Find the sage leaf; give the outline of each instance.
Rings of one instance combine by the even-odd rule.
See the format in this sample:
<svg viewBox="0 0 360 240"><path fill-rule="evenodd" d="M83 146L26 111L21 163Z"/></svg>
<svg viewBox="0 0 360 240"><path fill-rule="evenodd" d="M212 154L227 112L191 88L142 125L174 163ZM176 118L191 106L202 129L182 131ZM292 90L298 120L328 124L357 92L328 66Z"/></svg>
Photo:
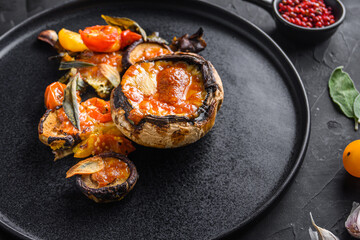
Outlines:
<svg viewBox="0 0 360 240"><path fill-rule="evenodd" d="M100 16L105 20L107 24L114 26L120 27L121 30L125 30L129 29L131 31L135 32L140 33L144 41L148 40L147 39L147 36L145 30L141 28L139 24L133 20L130 20L132 19L121 17L123 18L118 17L114 17L103 15Z"/></svg>
<svg viewBox="0 0 360 240"><path fill-rule="evenodd" d="M335 68L329 80L329 87L330 95L334 103L338 105L344 114L349 118L355 118L354 109L354 103L355 99L359 94L358 90L356 89L352 80L348 74L342 71L342 66Z"/></svg>
<svg viewBox="0 0 360 240"><path fill-rule="evenodd" d="M360 115L360 95L359 95L355 98L354 103L354 107L355 123L355 129L358 130L358 125L360 122L359 123Z"/></svg>
<svg viewBox="0 0 360 240"><path fill-rule="evenodd" d="M98 66L101 73L114 87L117 87L120 83L120 75L116 68L110 65L106 64L99 64Z"/></svg>
<svg viewBox="0 0 360 240"><path fill-rule="evenodd" d="M159 32L153 32L151 35L147 36L147 38L148 40L157 42L162 43L168 45L168 42L164 39L159 36Z"/></svg>
<svg viewBox="0 0 360 240"><path fill-rule="evenodd" d="M95 66L97 65L88 62L76 61L64 61L60 63L59 70L68 70L72 68L76 68L89 67Z"/></svg>
<svg viewBox="0 0 360 240"><path fill-rule="evenodd" d="M64 95L63 106L65 113L72 124L79 130L80 130L80 115L79 104L77 100L77 93L76 95L77 85L78 79L80 78L80 74L78 72L75 76L71 77L69 82L66 87L64 91Z"/></svg>
<svg viewBox="0 0 360 240"><path fill-rule="evenodd" d="M75 68L71 68L67 73L58 80L58 82L65 84L67 84L68 83L70 78L74 76L78 73L78 70ZM79 78L77 82L77 90L83 93L86 91L87 85L85 81L81 78Z"/></svg>
<svg viewBox="0 0 360 240"><path fill-rule="evenodd" d="M71 68L69 71L58 80L60 83L67 84L71 76L75 76L77 72L77 69L75 68Z"/></svg>
<svg viewBox="0 0 360 240"><path fill-rule="evenodd" d="M87 84L80 76L77 81L76 91L77 90L78 92L79 90L81 94L82 93L86 92Z"/></svg>
<svg viewBox="0 0 360 240"><path fill-rule="evenodd" d="M312 224L315 227L316 231L314 231L310 228L309 227L309 232L311 239L312 240L339 240L339 238L334 235L334 234L327 230L316 225L312 216L311 212L310 211L310 216Z"/></svg>

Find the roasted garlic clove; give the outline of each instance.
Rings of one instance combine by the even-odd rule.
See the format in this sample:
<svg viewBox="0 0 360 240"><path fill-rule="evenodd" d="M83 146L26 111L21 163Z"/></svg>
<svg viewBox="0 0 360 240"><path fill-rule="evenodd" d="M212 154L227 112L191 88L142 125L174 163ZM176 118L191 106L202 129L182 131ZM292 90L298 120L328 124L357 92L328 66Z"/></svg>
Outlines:
<svg viewBox="0 0 360 240"><path fill-rule="evenodd" d="M316 231L313 231L310 227L309 229L309 233L311 240L339 240L339 238L334 235L334 234L327 230L316 225L312 216L311 212L310 211L310 216L312 224L315 227Z"/></svg>
<svg viewBox="0 0 360 240"><path fill-rule="evenodd" d="M79 162L68 170L66 174L66 178L67 178L71 177L75 175L92 174L101 171L105 166L104 162L102 158L98 156L94 156L96 157L89 158Z"/></svg>
<svg viewBox="0 0 360 240"><path fill-rule="evenodd" d="M57 33L53 30L44 30L38 35L38 39L45 42L49 44L53 47L54 47L58 40L58 37Z"/></svg>
<svg viewBox="0 0 360 240"><path fill-rule="evenodd" d="M360 204L356 202L353 202L353 206L349 216L348 217L345 223L345 226L350 235L351 235L356 238L360 239L360 216L359 218L360 210Z"/></svg>

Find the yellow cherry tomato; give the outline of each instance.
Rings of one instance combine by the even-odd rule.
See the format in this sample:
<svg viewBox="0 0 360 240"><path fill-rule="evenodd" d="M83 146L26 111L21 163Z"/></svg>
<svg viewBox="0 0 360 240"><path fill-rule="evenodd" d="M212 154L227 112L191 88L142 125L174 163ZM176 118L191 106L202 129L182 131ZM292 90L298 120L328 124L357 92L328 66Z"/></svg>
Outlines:
<svg viewBox="0 0 360 240"><path fill-rule="evenodd" d="M353 176L356 177L360 178L360 140L356 140L348 144L343 153L343 164L346 171Z"/></svg>
<svg viewBox="0 0 360 240"><path fill-rule="evenodd" d="M74 32L63 28L63 29L60 30L58 34L60 45L65 49L72 52L80 52L88 49L84 43L79 33Z"/></svg>

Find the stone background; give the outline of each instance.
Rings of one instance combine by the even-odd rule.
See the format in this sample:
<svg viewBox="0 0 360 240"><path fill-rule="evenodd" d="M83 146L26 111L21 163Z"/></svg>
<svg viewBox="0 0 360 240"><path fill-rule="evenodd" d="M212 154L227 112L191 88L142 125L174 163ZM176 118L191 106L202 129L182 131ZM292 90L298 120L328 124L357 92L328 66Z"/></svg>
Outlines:
<svg viewBox="0 0 360 240"><path fill-rule="evenodd" d="M360 201L360 180L350 176L342 167L342 153L347 144L356 139L360 138L360 132L354 132L353 121L346 118L336 109L329 96L327 85L330 74L335 67L342 65L353 79L358 89L360 89L360 1L356 0L343 0L347 10L347 15L345 21L331 39L317 45L307 46L293 42L278 32L274 22L266 11L250 3L239 0L208 0L208 2L218 5L248 20L258 26L268 34L278 43L293 62L303 81L308 95L311 111L312 124L310 141L306 156L300 169L293 181L275 204L244 230L235 234L231 239L241 239L248 240L261 239L266 240L289 239L310 239L308 229L311 224L308 212L312 213L318 225L330 230L341 239L352 239L344 227L344 223L354 201ZM25 19L44 10L71 1L69 0L0 0L0 34L4 33ZM0 239L14 239L7 233L0 230Z"/></svg>

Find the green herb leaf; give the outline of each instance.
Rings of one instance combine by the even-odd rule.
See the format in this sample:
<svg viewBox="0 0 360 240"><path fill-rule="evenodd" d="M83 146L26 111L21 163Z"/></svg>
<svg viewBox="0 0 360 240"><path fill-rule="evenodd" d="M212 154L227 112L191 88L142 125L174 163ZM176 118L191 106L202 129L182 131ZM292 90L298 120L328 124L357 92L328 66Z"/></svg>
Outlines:
<svg viewBox="0 0 360 240"><path fill-rule="evenodd" d="M75 68L71 68L67 73L58 80L58 82L65 84L67 84L68 83L70 78L74 76L78 73L78 70ZM77 90L83 93L86 91L87 85L85 81L84 82L82 78L79 78L77 82Z"/></svg>
<svg viewBox="0 0 360 240"><path fill-rule="evenodd" d="M359 95L355 98L354 103L354 114L357 119L360 119L360 95Z"/></svg>
<svg viewBox="0 0 360 240"><path fill-rule="evenodd" d="M65 112L71 123L79 130L80 130L80 115L79 104L77 101L77 96L76 91L77 87L77 83L80 78L80 74L78 72L75 76L71 77L69 82L66 87L64 91L64 95L63 106Z"/></svg>
<svg viewBox="0 0 360 240"><path fill-rule="evenodd" d="M128 18L112 17L111 16L101 15L101 17L105 20L107 24L114 26L120 27L122 30L126 30L128 29L131 31L136 32L141 34L144 41L148 40L147 39L147 36L145 30L140 27L140 25L136 22Z"/></svg>
<svg viewBox="0 0 360 240"><path fill-rule="evenodd" d="M76 89L78 92L79 90L81 94L82 93L86 92L87 85L85 81L81 78L78 78Z"/></svg>
<svg viewBox="0 0 360 240"><path fill-rule="evenodd" d="M116 68L110 65L106 64L99 64L98 66L100 71L109 82L115 87L117 87L120 83L120 75Z"/></svg>
<svg viewBox="0 0 360 240"><path fill-rule="evenodd" d="M160 37L158 32L154 32L151 35L147 36L147 38L148 40L157 42L162 43L168 45L168 42L164 39Z"/></svg>
<svg viewBox="0 0 360 240"><path fill-rule="evenodd" d="M95 66L97 65L88 62L76 61L65 61L60 63L59 70L68 70L72 68L76 68L89 67Z"/></svg>
<svg viewBox="0 0 360 240"><path fill-rule="evenodd" d="M71 68L67 73L58 80L60 83L67 84L69 80L69 78L76 75L77 71L77 69L75 68Z"/></svg>
<svg viewBox="0 0 360 240"><path fill-rule="evenodd" d="M360 122L360 95L359 95L355 98L354 103L354 104L353 108L354 106L355 123L355 130L358 130L358 125Z"/></svg>
<svg viewBox="0 0 360 240"><path fill-rule="evenodd" d="M342 66L335 68L329 80L329 87L330 95L334 103L336 103L340 108L345 115L350 118L355 118L354 107L354 100L358 97L359 93L355 87L353 81L347 73L342 71Z"/></svg>

